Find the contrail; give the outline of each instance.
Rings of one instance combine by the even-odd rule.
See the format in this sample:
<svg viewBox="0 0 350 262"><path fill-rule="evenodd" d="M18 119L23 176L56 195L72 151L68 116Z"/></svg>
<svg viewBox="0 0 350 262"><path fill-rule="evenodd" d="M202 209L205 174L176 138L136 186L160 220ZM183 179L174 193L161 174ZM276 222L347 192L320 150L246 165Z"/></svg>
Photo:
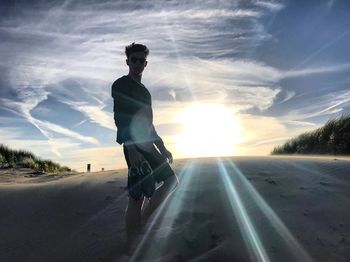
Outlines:
<svg viewBox="0 0 350 262"><path fill-rule="evenodd" d="M298 64L291 69L286 72L293 71L301 66L305 64L320 53L331 46L337 42L349 33L350 33L350 30L348 30L337 36L337 37L326 44L324 45L313 53Z"/></svg>

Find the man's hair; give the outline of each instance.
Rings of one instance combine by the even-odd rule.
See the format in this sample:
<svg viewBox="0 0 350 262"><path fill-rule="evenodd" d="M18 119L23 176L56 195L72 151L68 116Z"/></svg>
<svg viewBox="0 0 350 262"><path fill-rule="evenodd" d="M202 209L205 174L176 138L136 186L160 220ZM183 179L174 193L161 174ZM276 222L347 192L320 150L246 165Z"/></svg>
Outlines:
<svg viewBox="0 0 350 262"><path fill-rule="evenodd" d="M128 59L132 53L139 52L144 52L145 56L147 57L149 53L149 49L144 45L140 44L135 44L135 42L134 42L131 44L126 46L125 49L125 53Z"/></svg>

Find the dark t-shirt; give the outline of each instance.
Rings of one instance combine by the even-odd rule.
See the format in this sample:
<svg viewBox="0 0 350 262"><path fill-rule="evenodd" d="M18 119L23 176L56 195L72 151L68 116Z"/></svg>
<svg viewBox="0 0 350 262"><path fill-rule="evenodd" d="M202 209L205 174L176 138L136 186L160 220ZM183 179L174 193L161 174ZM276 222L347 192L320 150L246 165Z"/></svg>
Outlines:
<svg viewBox="0 0 350 262"><path fill-rule="evenodd" d="M123 76L115 81L112 86L112 96L114 100L114 120L117 127L117 142L121 144L127 141L132 141L136 143L140 143L148 141L154 142L157 146L162 146L163 142L156 132L153 123L152 101L150 92L147 89L142 83L139 83L128 76Z"/></svg>

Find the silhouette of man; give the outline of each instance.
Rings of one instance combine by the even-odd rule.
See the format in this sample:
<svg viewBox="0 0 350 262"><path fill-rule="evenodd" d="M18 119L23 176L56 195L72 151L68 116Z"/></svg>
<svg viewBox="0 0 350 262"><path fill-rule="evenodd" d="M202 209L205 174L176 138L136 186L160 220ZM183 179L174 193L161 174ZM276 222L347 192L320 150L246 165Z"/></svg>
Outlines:
<svg viewBox="0 0 350 262"><path fill-rule="evenodd" d="M150 201L144 201L144 196L137 198L130 196L130 178L128 175L128 182L129 198L125 216L127 239L127 246L130 252L133 242L147 220L159 203L167 197L177 186L178 180L176 175L168 163L172 163L173 159L172 154L166 148L162 140L155 130L153 123L153 117L151 95L147 89L141 82L142 74L147 64L147 58L149 51L145 45L133 43L125 47L125 53L127 57L126 62L129 68L129 73L116 80L112 86L112 96L114 100L114 120L117 127L117 142L123 145L123 149L129 172L131 168L139 167L142 161L146 160L152 166L154 178L158 183L163 182L161 186L157 188Z"/></svg>

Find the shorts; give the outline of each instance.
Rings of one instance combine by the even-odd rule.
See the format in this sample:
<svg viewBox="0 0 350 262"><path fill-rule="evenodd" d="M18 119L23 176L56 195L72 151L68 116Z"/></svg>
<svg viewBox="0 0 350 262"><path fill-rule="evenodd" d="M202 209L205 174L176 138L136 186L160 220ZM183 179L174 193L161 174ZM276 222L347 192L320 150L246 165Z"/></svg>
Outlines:
<svg viewBox="0 0 350 262"><path fill-rule="evenodd" d="M151 151L147 152L136 146L137 151L143 155L143 156L148 162L153 170L153 175L155 179L156 182L159 183L176 174L174 172L172 169L169 164L166 160L164 156L160 153L154 145ZM125 145L123 145L123 149L126 162L127 162L128 168L129 169L131 165L129 160L128 151Z"/></svg>

